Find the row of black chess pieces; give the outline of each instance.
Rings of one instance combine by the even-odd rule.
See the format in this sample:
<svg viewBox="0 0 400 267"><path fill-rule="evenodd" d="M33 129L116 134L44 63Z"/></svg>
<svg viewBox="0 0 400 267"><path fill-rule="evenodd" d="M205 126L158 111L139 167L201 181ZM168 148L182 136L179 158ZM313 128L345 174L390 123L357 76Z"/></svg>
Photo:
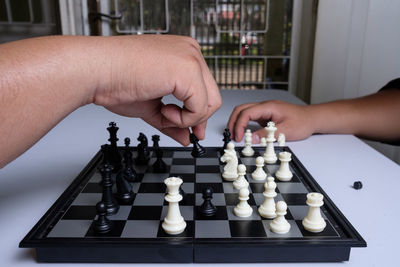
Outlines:
<svg viewBox="0 0 400 267"><path fill-rule="evenodd" d="M111 144L105 144L100 147L103 154L103 164L111 164L115 173L119 172L122 168L126 169L126 176L132 180L134 180L135 172L132 165L134 163L137 165L147 165L150 159L150 153L148 145L148 140L145 134L140 133L137 139L139 143L137 146L137 155L134 161L132 158L132 153L130 147L130 138L124 138L125 148L123 154L123 160L117 145L118 138L117 133L119 129L114 122L110 122L107 129L110 135L108 140ZM162 161L163 151L159 146L160 136L158 135L152 135L153 146L153 150L156 156L156 160L153 164L152 169L154 173L162 173L166 172L166 164ZM199 140L194 133L190 133L190 141L193 145L191 155L196 158L206 156L206 149L199 144ZM231 141L229 129L225 129L223 135L224 136L223 140L224 144L221 150L222 154L226 148L227 144ZM123 162L125 166L121 166Z"/></svg>

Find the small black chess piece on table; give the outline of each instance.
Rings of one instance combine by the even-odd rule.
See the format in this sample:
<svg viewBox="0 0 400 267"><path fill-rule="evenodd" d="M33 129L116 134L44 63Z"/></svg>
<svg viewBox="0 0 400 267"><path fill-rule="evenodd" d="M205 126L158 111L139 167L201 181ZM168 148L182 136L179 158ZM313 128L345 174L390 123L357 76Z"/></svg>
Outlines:
<svg viewBox="0 0 400 267"><path fill-rule="evenodd" d="M135 162L139 165L146 165L148 162L150 158L150 154L148 148L148 142L147 138L143 133L139 133L139 137L136 139L140 142L138 145L137 150L137 154L138 152Z"/></svg>
<svg viewBox="0 0 400 267"><path fill-rule="evenodd" d="M213 189L210 187L204 187L202 191L202 197L204 200L204 201L200 207L199 210L200 214L204 216L209 217L214 216L216 213L217 209L213 204L211 201L213 196Z"/></svg>
<svg viewBox="0 0 400 267"><path fill-rule="evenodd" d="M93 228L94 231L99 234L104 234L109 232L110 231L111 231L113 224L106 216L106 211L107 211L105 203L102 201L101 201L97 203L96 208L98 218L94 221Z"/></svg>
<svg viewBox="0 0 400 267"><path fill-rule="evenodd" d="M360 190L363 186L363 185L361 181L355 181L353 185L353 188L357 190Z"/></svg>
<svg viewBox="0 0 400 267"><path fill-rule="evenodd" d="M113 195L112 192L112 186L113 184L111 179L112 167L111 165L105 164L104 166L100 168L100 172L102 177L102 183L103 189L102 200L104 203L106 207L106 215L112 215L117 213L119 209L119 206L115 200Z"/></svg>
<svg viewBox="0 0 400 267"><path fill-rule="evenodd" d="M118 140L117 135L117 131L120 129L117 127L115 122L110 122L108 127L107 129L111 137L107 140L110 141L110 146L108 152L108 157L109 163L113 166L113 170L114 172L118 172L120 170L121 166L121 156L118 150L117 143Z"/></svg>
<svg viewBox="0 0 400 267"><path fill-rule="evenodd" d="M190 133L190 141L193 145L193 149L192 150L191 155L196 158L205 156L206 152L206 150L198 143L199 139L197 137L194 133Z"/></svg>

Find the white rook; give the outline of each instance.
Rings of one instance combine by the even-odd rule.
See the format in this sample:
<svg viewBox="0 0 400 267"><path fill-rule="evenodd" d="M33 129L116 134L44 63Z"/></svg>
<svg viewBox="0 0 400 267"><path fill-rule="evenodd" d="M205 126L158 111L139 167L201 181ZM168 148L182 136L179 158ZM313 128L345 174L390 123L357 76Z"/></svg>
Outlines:
<svg viewBox="0 0 400 267"><path fill-rule="evenodd" d="M309 210L307 216L303 219L302 223L304 227L306 230L311 232L316 233L322 232L325 228L326 227L326 223L324 219L322 218L320 208L324 203L323 200L323 195L319 193L313 192L307 194L307 199L306 204L309 206Z"/></svg>
<svg viewBox="0 0 400 267"><path fill-rule="evenodd" d="M291 160L291 153L284 151L286 152L280 152L279 155L279 159L281 163L279 168L277 172L275 174L276 178L281 181L290 181L293 176L292 172L291 172L289 167L289 163Z"/></svg>
<svg viewBox="0 0 400 267"><path fill-rule="evenodd" d="M169 204L168 211L166 216L162 224L162 228L163 228L165 232L171 235L176 235L182 233L186 227L186 223L181 215L179 207L178 202L184 198L179 194L179 188L183 182L182 179L175 177L171 177L164 180L164 182L168 189L168 193L165 197L165 199Z"/></svg>

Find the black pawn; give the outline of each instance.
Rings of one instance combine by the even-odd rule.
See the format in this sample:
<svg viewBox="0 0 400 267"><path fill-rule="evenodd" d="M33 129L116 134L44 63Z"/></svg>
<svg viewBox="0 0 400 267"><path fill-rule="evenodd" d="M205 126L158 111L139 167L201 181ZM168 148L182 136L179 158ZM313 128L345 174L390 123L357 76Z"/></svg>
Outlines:
<svg viewBox="0 0 400 267"><path fill-rule="evenodd" d="M202 192L204 201L200 208L199 213L200 211L201 215L209 217L213 216L216 214L217 208L212 204L211 199L212 201L213 189L210 187L205 187L207 188L203 188Z"/></svg>
<svg viewBox="0 0 400 267"><path fill-rule="evenodd" d="M361 181L355 181L353 185L353 188L357 190L360 190L363 186Z"/></svg>
<svg viewBox="0 0 400 267"><path fill-rule="evenodd" d="M109 156L109 163L113 166L114 170L112 171L117 172L120 170L121 166L121 161L122 159L117 146L117 141L119 140L117 137L117 131L120 129L117 127L115 122L111 122L110 121L109 126L107 129L111 137L107 140L110 141L110 147L108 152Z"/></svg>
<svg viewBox="0 0 400 267"><path fill-rule="evenodd" d="M159 148L159 146L160 136L158 135L154 135L152 136L153 146L153 150L155 150Z"/></svg>
<svg viewBox="0 0 400 267"><path fill-rule="evenodd" d="M124 166L120 173L123 173L124 178L128 181L131 182L135 182L137 177L137 174L133 166L133 156L130 147L129 148L130 142L130 138L125 138L124 143L125 141L124 156L123 154L124 162Z"/></svg>
<svg viewBox="0 0 400 267"><path fill-rule="evenodd" d="M221 154L223 154L225 149L227 148L227 144L231 141L231 134L228 128L225 128L223 135L224 136L223 140L224 144L222 148L221 149Z"/></svg>
<svg viewBox="0 0 400 267"><path fill-rule="evenodd" d="M167 165L166 164L163 160L162 158L163 156L163 150L159 148L155 150L156 158L157 156L156 160L152 166L154 174L155 173L166 173L167 169Z"/></svg>
<svg viewBox="0 0 400 267"><path fill-rule="evenodd" d="M119 209L119 207L113 196L112 191L112 186L113 184L111 178L112 168L113 167L107 164L100 168L100 172L102 177L102 184L103 188L102 203L103 201L106 207L106 214L108 215L112 215L117 213Z"/></svg>
<svg viewBox="0 0 400 267"><path fill-rule="evenodd" d="M106 216L106 207L105 203L101 201L97 203L96 208L97 214L98 216L97 220L95 220L93 227L93 228L96 233L103 234L108 233L112 228L112 223Z"/></svg>
<svg viewBox="0 0 400 267"><path fill-rule="evenodd" d="M204 148L198 143L199 139L197 137L194 133L190 133L190 141L193 145L193 149L192 150L191 155L196 158L205 156L206 152Z"/></svg>

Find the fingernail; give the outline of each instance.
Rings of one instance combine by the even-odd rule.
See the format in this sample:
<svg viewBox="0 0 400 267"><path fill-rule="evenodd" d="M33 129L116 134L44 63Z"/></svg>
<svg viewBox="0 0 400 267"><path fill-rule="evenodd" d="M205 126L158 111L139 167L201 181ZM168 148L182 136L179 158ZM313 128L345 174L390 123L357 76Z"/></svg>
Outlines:
<svg viewBox="0 0 400 267"><path fill-rule="evenodd" d="M253 144L258 144L260 141L260 136L259 138L258 134L253 134L252 136L252 140Z"/></svg>

